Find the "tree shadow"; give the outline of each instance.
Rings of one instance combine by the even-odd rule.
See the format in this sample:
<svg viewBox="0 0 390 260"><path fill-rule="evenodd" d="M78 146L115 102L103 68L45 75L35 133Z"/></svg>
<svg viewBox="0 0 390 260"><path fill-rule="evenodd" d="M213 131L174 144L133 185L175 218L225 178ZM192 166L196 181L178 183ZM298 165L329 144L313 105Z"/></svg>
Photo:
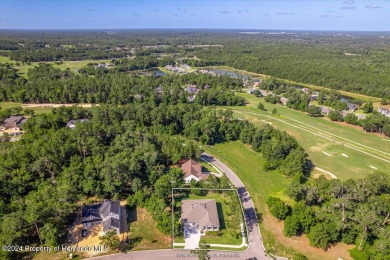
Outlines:
<svg viewBox="0 0 390 260"><path fill-rule="evenodd" d="M220 202L216 202L218 214L220 225L220 230L225 229L226 229L226 225L225 221L224 216L222 205Z"/></svg>

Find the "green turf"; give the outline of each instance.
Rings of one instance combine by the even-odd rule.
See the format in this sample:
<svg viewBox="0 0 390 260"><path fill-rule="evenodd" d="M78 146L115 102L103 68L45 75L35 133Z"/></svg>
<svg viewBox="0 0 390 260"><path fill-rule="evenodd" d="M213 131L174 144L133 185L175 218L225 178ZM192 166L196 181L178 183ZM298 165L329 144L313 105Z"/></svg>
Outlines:
<svg viewBox="0 0 390 260"><path fill-rule="evenodd" d="M339 178L343 180L350 178L362 178L375 171L371 166L376 167L379 171L390 173L390 163L370 156L364 153L368 153L390 161L390 142L383 140L386 137L377 136L349 126L342 125L320 118L313 118L302 112L296 111L278 104L272 104L264 102L264 100L248 94L239 93L238 95L246 98L251 104L245 107L231 107L235 111L234 116L242 119L246 119L257 125L262 125L269 121L276 129L284 130L296 138L308 154L310 159L315 166L322 168L333 173ZM261 111L255 107L259 102L263 103L267 111ZM320 130L351 140L349 141L323 133ZM275 116L270 113L275 108L281 116ZM315 134L318 133L336 141L324 139ZM352 146L362 151L357 151L346 146L348 145ZM372 148L362 147L352 142L355 142ZM343 141L344 145L337 143ZM380 150L384 152L379 152L373 149ZM331 156L326 155L323 152L330 154ZM293 127L298 125L300 128ZM341 155L346 154L348 157ZM278 121L283 120L284 122ZM308 125L300 124L303 123Z"/></svg>

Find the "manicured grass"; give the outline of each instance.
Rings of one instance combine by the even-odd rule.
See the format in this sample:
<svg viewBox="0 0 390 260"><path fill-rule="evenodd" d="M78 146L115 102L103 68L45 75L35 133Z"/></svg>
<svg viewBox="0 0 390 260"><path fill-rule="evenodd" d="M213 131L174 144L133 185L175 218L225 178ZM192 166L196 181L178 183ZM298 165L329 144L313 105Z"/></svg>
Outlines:
<svg viewBox="0 0 390 260"><path fill-rule="evenodd" d="M372 157L366 154L367 153L377 156L386 160L390 160L390 147L389 142L383 141L384 137L369 133L363 131L347 125L342 125L320 118L313 118L304 113L276 104L267 103L262 99L248 94L238 93L238 95L246 98L250 103L247 107L230 107L235 110L234 116L242 119L246 119L252 122L256 125L262 125L266 123L271 123L273 127L287 132L294 137L306 151L314 165L331 172L339 178L343 180L350 178L362 178L375 171L371 166L375 167L380 171L390 173L390 163L377 158ZM263 103L267 111L262 111L256 108L259 102ZM383 151L383 153L364 147L358 145L352 142L355 142L379 150ZM322 132L320 130L351 140L351 142ZM270 113L275 108L281 116L275 116ZM319 133L326 137L336 141L325 139L317 135ZM347 147L349 145L362 151L358 151ZM330 156L326 155L325 153L332 155ZM344 145L340 144L342 141Z"/></svg>
<svg viewBox="0 0 390 260"><path fill-rule="evenodd" d="M141 250L162 249L171 248L171 237L163 234L157 230L155 221L153 219L146 209L142 208L137 208L137 217L136 221L129 223L130 229L130 234L129 238L134 244L133 250Z"/></svg>
<svg viewBox="0 0 390 260"><path fill-rule="evenodd" d="M311 247L306 236L288 238L283 235L283 223L272 217L267 208L266 203L269 196L285 196L283 192L291 182L291 180L281 175L279 172L273 171L266 172L263 168L264 160L259 153L254 152L250 147L238 141L215 145L210 147L204 147L205 151L211 154L222 161L234 171L242 181L250 194L257 210L261 215L263 220L260 225L261 233L264 240L264 245L267 249L280 255L292 257L293 254L300 252L312 259L336 259L340 257L344 259L350 259L347 249L351 248L340 243L326 252L320 249Z"/></svg>

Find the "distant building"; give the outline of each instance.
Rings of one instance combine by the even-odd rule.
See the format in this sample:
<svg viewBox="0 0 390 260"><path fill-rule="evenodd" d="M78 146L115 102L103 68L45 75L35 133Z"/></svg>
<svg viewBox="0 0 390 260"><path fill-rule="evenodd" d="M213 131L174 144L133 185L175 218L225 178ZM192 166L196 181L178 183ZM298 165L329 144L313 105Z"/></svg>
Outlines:
<svg viewBox="0 0 390 260"><path fill-rule="evenodd" d="M288 98L284 97L280 97L279 102L284 105L286 105L288 101Z"/></svg>
<svg viewBox="0 0 390 260"><path fill-rule="evenodd" d="M366 119L367 116L363 114L356 114L356 115L358 118L358 120L362 120Z"/></svg>
<svg viewBox="0 0 390 260"><path fill-rule="evenodd" d="M349 112L345 110L343 110L342 109L341 114L344 119L347 115L348 113L349 115Z"/></svg>
<svg viewBox="0 0 390 260"><path fill-rule="evenodd" d="M22 116L10 116L4 120L3 124L0 125L0 131L11 130L9 131L17 132L22 131L22 127L23 125L27 120L28 119Z"/></svg>
<svg viewBox="0 0 390 260"><path fill-rule="evenodd" d="M181 68L187 70L191 69L190 68L190 66L186 64L184 64L180 65Z"/></svg>
<svg viewBox="0 0 390 260"><path fill-rule="evenodd" d="M192 181L190 180L194 180L197 182L201 180L205 180L208 179L209 175L210 174L203 173L201 164L193 160L189 160L187 161L181 165L181 168L185 175L184 178L185 183L189 184Z"/></svg>
<svg viewBox="0 0 390 260"><path fill-rule="evenodd" d="M325 115L329 115L329 114L331 111L331 109L327 107L323 106L320 106L321 110L321 114Z"/></svg>
<svg viewBox="0 0 390 260"><path fill-rule="evenodd" d="M307 88L302 88L301 91L307 94L309 93L309 89Z"/></svg>
<svg viewBox="0 0 390 260"><path fill-rule="evenodd" d="M201 234L203 234L207 231L218 231L220 228L220 224L219 220L217 207L215 199L203 199L201 200L181 200L182 204L181 206L182 210L181 215L181 220L183 224L188 225L192 227L200 228Z"/></svg>
<svg viewBox="0 0 390 260"><path fill-rule="evenodd" d="M260 93L262 97L265 97L269 95L270 93L264 90L261 90L260 88Z"/></svg>
<svg viewBox="0 0 390 260"><path fill-rule="evenodd" d="M359 108L358 105L351 103L347 103L348 107L348 111L349 110L354 112L355 111Z"/></svg>
<svg viewBox="0 0 390 260"><path fill-rule="evenodd" d="M378 112L381 113L381 114L387 116L385 117L390 117L390 109L378 107Z"/></svg>
<svg viewBox="0 0 390 260"><path fill-rule="evenodd" d="M76 124L77 122L81 122L81 123L89 121L89 119L79 119L77 120L73 119L69 121L66 126L71 129L75 129L76 128Z"/></svg>

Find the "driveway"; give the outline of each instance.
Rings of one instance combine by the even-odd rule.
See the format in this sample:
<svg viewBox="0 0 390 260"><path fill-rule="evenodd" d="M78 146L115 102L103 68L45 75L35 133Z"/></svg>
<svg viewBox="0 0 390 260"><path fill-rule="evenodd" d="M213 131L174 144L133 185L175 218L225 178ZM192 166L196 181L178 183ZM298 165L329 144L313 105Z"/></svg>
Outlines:
<svg viewBox="0 0 390 260"><path fill-rule="evenodd" d="M183 248L188 249L195 249L198 247L201 236L200 232L200 228L197 226L193 225L189 223L185 223L184 225L184 229L185 247Z"/></svg>

